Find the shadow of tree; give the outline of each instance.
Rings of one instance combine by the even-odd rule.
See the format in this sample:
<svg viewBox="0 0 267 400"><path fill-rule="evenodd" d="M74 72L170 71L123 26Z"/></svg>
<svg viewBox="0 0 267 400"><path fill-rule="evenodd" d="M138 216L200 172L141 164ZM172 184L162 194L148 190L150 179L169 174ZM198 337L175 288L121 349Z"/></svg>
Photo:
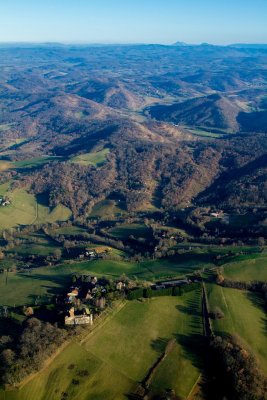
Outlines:
<svg viewBox="0 0 267 400"><path fill-rule="evenodd" d="M180 312L190 315L195 315L193 316L201 317L201 312L195 309L193 308L195 307L191 307L187 305L180 305L180 304L176 306L176 309Z"/></svg>
<svg viewBox="0 0 267 400"><path fill-rule="evenodd" d="M265 315L262 319L263 329L264 334L267 335L267 314L266 316L267 307L266 302L263 296L263 294L255 292L247 292L246 294L247 298L251 301L254 306L258 308L265 313Z"/></svg>
<svg viewBox="0 0 267 400"><path fill-rule="evenodd" d="M151 344L152 349L158 353L162 354L164 352L169 341L169 339L167 338L160 338L160 337L152 341Z"/></svg>

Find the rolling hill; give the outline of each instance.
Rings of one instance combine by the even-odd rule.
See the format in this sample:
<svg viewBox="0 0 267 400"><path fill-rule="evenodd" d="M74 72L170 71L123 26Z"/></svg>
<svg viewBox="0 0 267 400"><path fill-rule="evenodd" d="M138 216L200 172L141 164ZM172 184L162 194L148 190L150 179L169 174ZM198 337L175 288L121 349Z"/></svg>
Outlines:
<svg viewBox="0 0 267 400"><path fill-rule="evenodd" d="M238 114L243 110L239 105L225 97L218 94L213 94L208 96L191 99L187 101L170 105L162 105L152 106L149 110L151 117L176 124L180 124L190 126L220 129L231 132L235 132L239 130L239 125L237 121Z"/></svg>

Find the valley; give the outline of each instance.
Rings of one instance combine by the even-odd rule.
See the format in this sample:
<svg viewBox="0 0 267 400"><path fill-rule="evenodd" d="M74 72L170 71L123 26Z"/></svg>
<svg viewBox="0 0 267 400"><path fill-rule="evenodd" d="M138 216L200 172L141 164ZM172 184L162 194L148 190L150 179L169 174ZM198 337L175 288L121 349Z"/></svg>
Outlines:
<svg viewBox="0 0 267 400"><path fill-rule="evenodd" d="M267 52L265 47L249 47L198 45L129 45L99 46L77 45L22 45L6 46L0 44L0 316L1 400L136 399L161 399L214 400L219 391L222 398L245 400L246 382L237 375L244 371L254 383L246 400L263 400L267 373L266 303L267 299L267 128L266 124ZM71 315L92 321L94 325L67 326L65 317L71 319ZM230 369L225 367L231 357L225 349L235 349L239 364ZM210 326L211 335L205 331L204 326Z"/></svg>

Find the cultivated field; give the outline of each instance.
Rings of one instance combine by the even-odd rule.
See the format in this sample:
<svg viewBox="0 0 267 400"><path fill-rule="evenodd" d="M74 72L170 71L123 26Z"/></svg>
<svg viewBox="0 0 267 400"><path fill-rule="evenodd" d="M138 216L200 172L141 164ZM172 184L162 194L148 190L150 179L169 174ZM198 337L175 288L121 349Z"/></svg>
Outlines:
<svg viewBox="0 0 267 400"><path fill-rule="evenodd" d="M197 366L199 362L198 358L190 352L189 347L184 345L184 337L197 336L201 335L202 328L200 312L200 292L192 292L181 298L165 297L138 302L138 301L129 302L118 312L99 327L81 343L72 343L44 370L17 392L6 392L4 400L62 400L62 394L67 392L66 398L74 400L107 400L111 399L126 400L135 390L138 383L144 379L148 371L163 351L169 339L176 338L178 342L168 357L161 366L152 383L153 393L158 392L158 383L162 388L173 387L178 395L183 397L187 396L199 376L200 372ZM167 370L172 359L171 370Z"/></svg>

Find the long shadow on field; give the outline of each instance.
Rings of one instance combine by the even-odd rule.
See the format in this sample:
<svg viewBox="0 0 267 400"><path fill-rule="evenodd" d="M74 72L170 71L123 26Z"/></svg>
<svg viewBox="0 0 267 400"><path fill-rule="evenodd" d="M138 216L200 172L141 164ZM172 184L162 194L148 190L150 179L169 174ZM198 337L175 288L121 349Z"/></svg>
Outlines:
<svg viewBox="0 0 267 400"><path fill-rule="evenodd" d="M203 369L203 363L204 351L206 342L204 337L200 334L182 335L184 334L176 334L175 336L176 340L182 347L185 358L191 361L194 366L201 370Z"/></svg>
<svg viewBox="0 0 267 400"><path fill-rule="evenodd" d="M267 304L266 306L266 301L264 301L263 295L261 295L258 293L252 292L248 292L247 295L248 299L252 302L253 305L263 311L265 314L266 316L266 310ZM263 327L263 331L266 336L267 336L267 317L265 316L266 317L262 318Z"/></svg>
<svg viewBox="0 0 267 400"><path fill-rule="evenodd" d="M164 352L169 341L169 339L167 338L160 338L160 337L152 341L151 344L151 348L158 353L161 354Z"/></svg>
<svg viewBox="0 0 267 400"><path fill-rule="evenodd" d="M192 365L194 365L201 373L201 380L198 384L198 388L200 392L200 398L207 400L222 400L225 398L223 394L224 392L224 387L220 385L222 385L221 374L217 370L217 366L211 354L207 338L206 338L200 334L195 334L190 336L178 334L176 337L177 342L182 346L184 357L191 361Z"/></svg>
<svg viewBox="0 0 267 400"><path fill-rule="evenodd" d="M179 312L185 313L185 314L194 316L199 317L201 317L201 312L194 308L194 304L191 305L193 306L187 305L189 306L181 305L177 305L176 308Z"/></svg>
<svg viewBox="0 0 267 400"><path fill-rule="evenodd" d="M22 274L24 279L28 279L33 280L40 281L40 283L44 282L43 286L41 283L41 287L46 289L48 294L55 295L59 293L59 291L65 290L64 289L68 283L68 279L66 276L52 275L47 275L37 274L34 272L30 274ZM49 286L49 282L54 283L52 284L57 285L57 287Z"/></svg>

